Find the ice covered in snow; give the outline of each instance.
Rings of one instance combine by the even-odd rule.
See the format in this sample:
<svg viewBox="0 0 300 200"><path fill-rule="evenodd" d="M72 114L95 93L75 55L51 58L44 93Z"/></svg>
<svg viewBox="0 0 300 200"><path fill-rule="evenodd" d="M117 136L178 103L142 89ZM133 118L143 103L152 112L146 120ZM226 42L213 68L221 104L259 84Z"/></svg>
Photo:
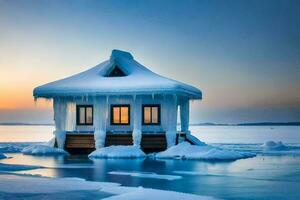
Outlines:
<svg viewBox="0 0 300 200"><path fill-rule="evenodd" d="M277 142L272 141L268 141L266 142L261 146L265 149L264 150L274 151L273 150L281 151L279 150L287 150L287 146L282 143L281 141Z"/></svg>
<svg viewBox="0 0 300 200"><path fill-rule="evenodd" d="M21 148L19 148L12 144L2 144L4 143L0 144L0 152L7 153L12 153L19 152L23 149Z"/></svg>
<svg viewBox="0 0 300 200"><path fill-rule="evenodd" d="M34 176L5 174L1 173L0 176L0 195L5 199L21 199L25 200L40 199L71 199L75 200L84 199L104 199L108 200L129 199L133 200L146 199L144 200L153 199L162 199L183 200L181 199L190 200L213 200L214 198L207 196L203 196L171 191L166 191L155 189L151 189L140 187L124 187L117 183L103 182L93 182L78 178L50 178Z"/></svg>
<svg viewBox="0 0 300 200"><path fill-rule="evenodd" d="M20 175L0 174L0 193L3 192L16 194L20 193L29 194L38 194L38 193L42 194L57 193L69 191L68 192L79 190L82 191L86 190L88 191L95 190L99 190L105 187L112 186L116 186L120 185L116 183L96 182L90 182L83 179L77 178L52 178L40 177ZM57 198L52 198L55 199Z"/></svg>
<svg viewBox="0 0 300 200"><path fill-rule="evenodd" d="M34 169L43 168L40 166L26 165L22 165L8 164L0 163L0 171L17 171L30 170Z"/></svg>
<svg viewBox="0 0 300 200"><path fill-rule="evenodd" d="M28 146L35 144L40 144L38 143L27 142L23 143L19 142L14 142L8 143L10 142L3 142L5 143L0 143L0 153L17 153L23 151L21 150Z"/></svg>
<svg viewBox="0 0 300 200"><path fill-rule="evenodd" d="M113 50L110 59L88 70L72 76L40 86L34 89L34 96L37 97L52 98L58 96L89 96L115 94L124 94L124 93L133 95L138 94L148 94L150 95L154 93L175 94L180 94L189 96L194 99L202 99L202 94L200 90L194 87L159 75L151 71L136 61L130 53L118 50ZM113 70L116 66L125 73L125 76L119 77L107 77L107 74ZM137 85L137 80L143 80L138 83Z"/></svg>
<svg viewBox="0 0 300 200"><path fill-rule="evenodd" d="M34 155L68 155L68 153L62 149L57 148L50 146L47 144L36 144L24 148L22 151L23 154Z"/></svg>
<svg viewBox="0 0 300 200"><path fill-rule="evenodd" d="M112 171L107 174L118 175L122 175L135 177L144 178L158 179L171 180L169 181L174 180L181 179L182 177L177 175L173 175L159 174L151 172L140 172L116 171Z"/></svg>
<svg viewBox="0 0 300 200"><path fill-rule="evenodd" d="M157 158L171 158L190 159L211 160L235 160L239 159L252 157L256 155L255 154L246 152L241 152L222 149L218 148L208 145L202 144L204 145L191 145L191 144L187 142L183 142L179 144L174 146L173 146L162 152L155 154L156 159Z"/></svg>
<svg viewBox="0 0 300 200"><path fill-rule="evenodd" d="M89 157L92 158L141 158L146 156L146 155L139 147L135 146L117 145L115 146L111 146L98 149L89 154Z"/></svg>
<svg viewBox="0 0 300 200"><path fill-rule="evenodd" d="M178 192L153 189L148 189L140 187L130 192L128 192L118 195L105 198L105 200L151 200L155 199L159 200L160 199L185 200L216 200L215 198L207 196L203 196Z"/></svg>

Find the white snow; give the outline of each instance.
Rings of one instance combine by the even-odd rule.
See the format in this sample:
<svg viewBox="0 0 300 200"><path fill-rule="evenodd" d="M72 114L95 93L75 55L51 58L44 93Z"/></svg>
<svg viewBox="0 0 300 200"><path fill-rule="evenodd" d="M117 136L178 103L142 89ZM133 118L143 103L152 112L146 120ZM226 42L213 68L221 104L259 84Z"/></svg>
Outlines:
<svg viewBox="0 0 300 200"><path fill-rule="evenodd" d="M98 149L89 154L89 157L92 158L141 158L146 156L146 155L139 147L135 146L115 145L117 146L111 146Z"/></svg>
<svg viewBox="0 0 300 200"><path fill-rule="evenodd" d="M181 176L173 175L157 174L158 173L148 172L136 172L118 171L110 171L112 172L108 172L108 174L118 175L122 175L135 177L144 178L159 179L170 180L170 181L179 179L183 178Z"/></svg>
<svg viewBox="0 0 300 200"><path fill-rule="evenodd" d="M83 179L77 178L49 178L43 177L27 176L23 176L4 174L0 174L0 192L15 193L13 194L20 193L42 193L46 194L51 193L56 193L68 191L71 192L71 191L82 190L80 191L87 190L89 191L94 190L99 190L105 187L112 186L116 186L120 185L116 183L96 182L90 182Z"/></svg>
<svg viewBox="0 0 300 200"><path fill-rule="evenodd" d="M155 93L166 94L179 94L187 96L194 99L201 99L202 95L201 91L194 87L159 75L151 71L133 59L133 57L130 53L117 50L113 50L110 59L88 70L72 76L40 86L34 89L34 96L37 97L52 98L58 96L73 96L82 97L99 95L122 94L129 94L133 95L138 94L147 94L151 95ZM125 72L126 76L120 77L106 77L107 73L113 69L116 65ZM137 85L138 80L143 80L138 83Z"/></svg>
<svg viewBox="0 0 300 200"><path fill-rule="evenodd" d="M196 195L192 194L183 193L171 191L168 191L153 189L138 188L133 191L118 195L109 197L104 199L105 200L154 200L152 199L163 200L167 199L174 200L216 200L216 199L212 197Z"/></svg>
<svg viewBox="0 0 300 200"><path fill-rule="evenodd" d="M100 200L104 198L107 200L129 199L133 200L138 199L151 200L155 199L190 200L211 200L216 199L211 197L170 191L166 191L154 189L149 189L141 187L124 187L117 183L103 182L97 182L85 181L84 179L74 178L48 178L44 177L20 175L4 174L0 174L0 193L4 195L9 199L19 197L19 199L27 200L36 199L66 199L76 192L72 199L89 199L89 196L94 198L96 193ZM82 197L83 193L85 198Z"/></svg>
<svg viewBox="0 0 300 200"><path fill-rule="evenodd" d="M35 144L37 145L32 145L24 148L22 151L23 154L34 155L68 155L68 153L62 149L57 148L49 146L50 145L44 144Z"/></svg>
<svg viewBox="0 0 300 200"><path fill-rule="evenodd" d="M268 141L266 142L262 145L262 146L264 150L275 150L279 151L283 150L287 150L287 146L284 145L281 141L277 142L272 141Z"/></svg>
<svg viewBox="0 0 300 200"><path fill-rule="evenodd" d="M179 144L174 146L173 146L162 152L155 154L156 159L157 158L171 158L190 159L211 160L235 160L239 159L252 157L256 155L255 154L246 152L242 152L227 150L221 149L208 145L201 145L203 146L195 145L191 145L191 144L187 142L183 142Z"/></svg>

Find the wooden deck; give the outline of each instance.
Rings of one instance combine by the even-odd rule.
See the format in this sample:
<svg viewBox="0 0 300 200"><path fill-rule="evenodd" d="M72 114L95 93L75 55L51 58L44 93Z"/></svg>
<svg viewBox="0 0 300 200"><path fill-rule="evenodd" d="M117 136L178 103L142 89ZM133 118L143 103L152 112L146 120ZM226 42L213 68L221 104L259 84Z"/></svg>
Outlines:
<svg viewBox="0 0 300 200"><path fill-rule="evenodd" d="M70 133L66 135L65 150L72 154L87 154L95 150L95 146L94 135L92 134L79 134L81 133L71 134ZM165 150L167 148L167 144L165 134L142 134L141 149L146 153L157 152ZM105 142L105 146L118 145L133 145L132 134L107 134L106 137ZM178 142L178 137L179 135L177 133L176 142L177 144Z"/></svg>

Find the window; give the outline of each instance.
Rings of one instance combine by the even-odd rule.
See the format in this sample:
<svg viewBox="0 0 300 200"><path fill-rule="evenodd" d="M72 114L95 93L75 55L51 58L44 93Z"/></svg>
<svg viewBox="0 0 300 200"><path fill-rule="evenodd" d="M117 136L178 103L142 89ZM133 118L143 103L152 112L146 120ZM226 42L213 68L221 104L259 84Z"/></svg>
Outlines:
<svg viewBox="0 0 300 200"><path fill-rule="evenodd" d="M111 108L111 124L114 125L129 125L130 123L130 106L128 105L112 105Z"/></svg>
<svg viewBox="0 0 300 200"><path fill-rule="evenodd" d="M127 75L117 66L116 66L105 76L108 77L122 77Z"/></svg>
<svg viewBox="0 0 300 200"><path fill-rule="evenodd" d="M77 105L77 125L93 125L93 106L91 105Z"/></svg>
<svg viewBox="0 0 300 200"><path fill-rule="evenodd" d="M143 105L143 124L146 125L159 125L160 123L160 105Z"/></svg>

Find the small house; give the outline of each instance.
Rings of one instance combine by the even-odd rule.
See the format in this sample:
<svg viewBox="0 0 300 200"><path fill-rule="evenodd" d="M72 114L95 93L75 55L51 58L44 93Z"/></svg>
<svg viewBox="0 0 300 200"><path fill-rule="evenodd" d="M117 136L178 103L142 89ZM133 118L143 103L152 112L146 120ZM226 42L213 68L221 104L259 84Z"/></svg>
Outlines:
<svg viewBox="0 0 300 200"><path fill-rule="evenodd" d="M99 148L112 145L135 145L140 147L146 152L151 152L160 151L178 143L181 140L186 140L192 143L197 139L189 133L189 110L190 100L199 100L203 97L200 90L192 86L158 75L136 61L130 53L118 50L113 50L111 54L110 59L88 70L72 76L43 85L35 88L33 92L34 99L41 98L52 99L53 103L55 127L54 135L56 140L55 145L72 153L87 153ZM177 123L177 118L180 118L180 128Z"/></svg>

